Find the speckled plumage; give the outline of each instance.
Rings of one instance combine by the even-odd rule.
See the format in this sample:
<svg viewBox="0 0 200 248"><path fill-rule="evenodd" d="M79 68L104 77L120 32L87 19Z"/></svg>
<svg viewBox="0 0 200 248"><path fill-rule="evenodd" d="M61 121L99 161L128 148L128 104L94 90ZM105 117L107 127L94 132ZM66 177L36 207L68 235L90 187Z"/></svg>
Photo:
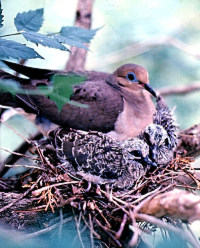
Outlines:
<svg viewBox="0 0 200 248"><path fill-rule="evenodd" d="M156 111L154 115L154 117L153 124L151 124L145 128L144 133L143 133L141 138L142 138L148 143L150 150L150 155L151 159L157 163L159 165L164 165L168 163L172 160L174 151L177 145L178 135L178 129L174 116L170 110L161 98L158 98L157 102Z"/></svg>
<svg viewBox="0 0 200 248"><path fill-rule="evenodd" d="M77 174L90 181L101 184L107 183L111 183L119 188L127 188L134 184L136 180L145 175L148 170L153 167L165 165L171 161L173 157L173 152L177 142L177 132L178 130L171 112L161 99L159 99L157 105L156 112L154 115L154 123L147 126L142 134L137 138L133 138L122 141L117 141L105 134L95 131L86 132L86 131L59 128L50 132L49 137L55 149L63 167L71 173Z"/></svg>
<svg viewBox="0 0 200 248"><path fill-rule="evenodd" d="M120 142L116 141L102 133L92 131L88 132L77 130L57 129L50 133L50 138L57 152L58 157L62 163L62 166L72 173L77 173L91 181L98 183L105 183L110 182L120 188L128 187L134 184L135 181L146 174L147 169L151 167L152 162L148 159L149 151L149 147L144 141L138 138L135 138Z"/></svg>

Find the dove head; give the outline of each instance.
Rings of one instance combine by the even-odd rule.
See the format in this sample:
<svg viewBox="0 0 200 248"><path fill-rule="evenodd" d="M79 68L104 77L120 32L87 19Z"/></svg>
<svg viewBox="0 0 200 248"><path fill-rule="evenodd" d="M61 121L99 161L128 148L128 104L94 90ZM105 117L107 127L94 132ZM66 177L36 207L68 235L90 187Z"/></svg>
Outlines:
<svg viewBox="0 0 200 248"><path fill-rule="evenodd" d="M154 97L158 97L157 96L155 92L151 87L149 83L149 78L148 71L143 67L139 65L133 64L125 64L117 69L113 74L114 78L115 76L115 81L118 85L118 86L123 88L126 89L134 91L138 91L142 89L144 89L151 93Z"/></svg>
<svg viewBox="0 0 200 248"><path fill-rule="evenodd" d="M158 147L161 146L168 146L170 145L170 141L166 130L160 125L154 124L149 124L145 129L144 134L147 141L150 145Z"/></svg>
<svg viewBox="0 0 200 248"><path fill-rule="evenodd" d="M134 139L129 139L123 142L122 146L126 151L128 154L128 159L134 161L141 163L144 167L146 166L150 168L151 166L156 167L156 164L150 160L149 155L149 147L146 142L138 138L132 138Z"/></svg>

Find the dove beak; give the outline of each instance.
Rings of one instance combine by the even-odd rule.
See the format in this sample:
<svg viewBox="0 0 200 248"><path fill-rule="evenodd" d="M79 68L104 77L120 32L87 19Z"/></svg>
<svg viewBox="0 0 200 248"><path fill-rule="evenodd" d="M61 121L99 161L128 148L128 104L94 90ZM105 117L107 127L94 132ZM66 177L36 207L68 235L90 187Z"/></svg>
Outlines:
<svg viewBox="0 0 200 248"><path fill-rule="evenodd" d="M145 89L151 93L156 99L157 97L156 92L152 89L151 85L146 83L143 83L139 81L139 84L143 86L144 88Z"/></svg>

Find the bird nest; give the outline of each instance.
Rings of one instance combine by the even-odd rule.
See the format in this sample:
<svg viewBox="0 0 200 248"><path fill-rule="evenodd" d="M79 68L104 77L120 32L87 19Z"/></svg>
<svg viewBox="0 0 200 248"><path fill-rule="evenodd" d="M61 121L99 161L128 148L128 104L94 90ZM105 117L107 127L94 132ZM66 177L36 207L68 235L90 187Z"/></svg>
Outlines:
<svg viewBox="0 0 200 248"><path fill-rule="evenodd" d="M32 196L28 206L32 211L54 210L66 207L71 207L78 222L83 221L90 231L91 244L93 248L96 238L105 241L105 247L123 247L125 242L129 242L130 247L136 245L142 232L149 232L153 230L146 222L170 229L171 227L168 222L174 222L165 216L188 220L199 219L200 213L199 199L194 198L184 192L172 190L177 186L191 190L199 188L199 179L191 165L193 158L187 157L185 153L174 153L177 141L177 129L172 116L168 108L158 103L153 126L149 125L138 138L123 142L117 142L98 132L85 132L74 130L59 129L48 135L52 143L44 144L47 142L33 142L33 149L37 155L37 167L30 173L19 178L15 185L19 191L23 191L23 195L15 201L0 209L0 213L9 208L15 203L29 194ZM121 172L121 162L118 169L113 165L112 170L116 174L110 174L110 164L106 167L101 167L101 162L111 161L109 155L112 149L112 154L119 157L126 173ZM139 159L126 156L136 156L132 149L136 144L142 145L144 152ZM90 146L87 146L89 140L95 149L103 149L104 155L100 158L90 151ZM147 145L151 151L151 163L141 164L147 160ZM95 175L94 167L98 164L101 171L101 176ZM127 183L132 174L132 183ZM165 223L157 218L166 218ZM72 163L67 161L66 152ZM81 241L81 234L78 229L78 235ZM87 173L87 169L93 173L91 180L91 173ZM28 187L28 190L24 192L24 187ZM126 181L123 186L121 179ZM75 170L72 161L77 166ZM92 157L85 156L89 153ZM94 139L99 142L94 143Z"/></svg>
<svg viewBox="0 0 200 248"><path fill-rule="evenodd" d="M40 170L35 170L31 175L37 178L36 183L37 189L32 190L32 196L34 196L34 203L35 209L42 205L45 210L51 209L54 213L55 208L62 208L67 206L71 206L79 217L83 221L90 231L92 243L96 239L106 240L107 247L113 246L122 248L124 240L129 239L129 244L133 246L137 244L139 235L142 231L149 230L149 226L140 223L153 222L145 217L153 212L154 216L164 217L166 213L170 215L170 210L164 214L162 206L156 203L150 209L146 208L150 201L157 196L166 192L172 192L171 190L181 182L180 177L184 175L192 179L195 184L199 185L198 178L195 177L195 173L190 164L194 159L177 154L175 158L167 165L148 172L145 176L135 181L135 184L127 189L120 189L114 188L108 184L98 184L88 181L85 177L81 177L80 174L72 174L58 165L59 163L57 155L52 149L37 148L37 152L40 158ZM178 205L176 211L179 212ZM188 188L188 185L182 186Z"/></svg>

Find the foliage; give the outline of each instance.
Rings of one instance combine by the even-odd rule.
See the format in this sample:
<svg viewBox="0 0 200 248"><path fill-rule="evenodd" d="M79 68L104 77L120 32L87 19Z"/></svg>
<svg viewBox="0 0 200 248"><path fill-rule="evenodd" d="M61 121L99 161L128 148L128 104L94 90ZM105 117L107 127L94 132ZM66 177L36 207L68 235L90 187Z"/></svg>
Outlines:
<svg viewBox="0 0 200 248"><path fill-rule="evenodd" d="M74 46L85 49L89 49L82 43L89 43L94 36L97 30L89 30L81 28L75 27L62 27L59 32L50 34L46 34L38 33L43 23L44 18L43 17L43 12L44 12L42 8L34 10L31 10L27 12L19 13L15 16L14 23L18 33L13 34L9 34L1 36L0 45L0 56L2 57L20 59L43 58L42 56L37 53L34 49L26 46L15 41L2 39L2 37L17 35L23 35L26 40L31 42L37 45L39 44L46 47L60 49L58 50L71 51L62 44L66 44ZM0 28L3 27L3 17L2 13L1 2L0 4Z"/></svg>
<svg viewBox="0 0 200 248"><path fill-rule="evenodd" d="M86 78L82 76L76 75L60 75L58 74L53 76L52 81L52 85L44 86L38 86L37 89L31 90L23 89L21 85L17 82L13 80L5 80L1 79L0 82L0 92L7 92L12 93L13 97L17 94L39 95L44 95L48 97L53 101L55 102L60 112L63 106L63 105L67 103L79 107L87 108L88 106L84 104L83 104L73 101L70 100L70 97L73 92L73 85L75 85L79 84L85 80Z"/></svg>
<svg viewBox="0 0 200 248"><path fill-rule="evenodd" d="M81 76L74 75L70 76L62 75L55 75L52 80L53 80L53 82L54 90L49 94L48 95L51 100L55 101L59 111L61 110L63 105L67 102L68 102L68 104L74 105L79 107L83 107L87 108L87 105L72 101L69 100L71 95L73 92L73 85L75 85L79 84L84 81L85 81L86 78Z"/></svg>
<svg viewBox="0 0 200 248"><path fill-rule="evenodd" d="M33 49L17 42L9 40L3 39L1 39L0 42L0 56L3 57L9 58L10 57L17 59L21 59L20 58L24 59L39 58L44 58L41 56Z"/></svg>

